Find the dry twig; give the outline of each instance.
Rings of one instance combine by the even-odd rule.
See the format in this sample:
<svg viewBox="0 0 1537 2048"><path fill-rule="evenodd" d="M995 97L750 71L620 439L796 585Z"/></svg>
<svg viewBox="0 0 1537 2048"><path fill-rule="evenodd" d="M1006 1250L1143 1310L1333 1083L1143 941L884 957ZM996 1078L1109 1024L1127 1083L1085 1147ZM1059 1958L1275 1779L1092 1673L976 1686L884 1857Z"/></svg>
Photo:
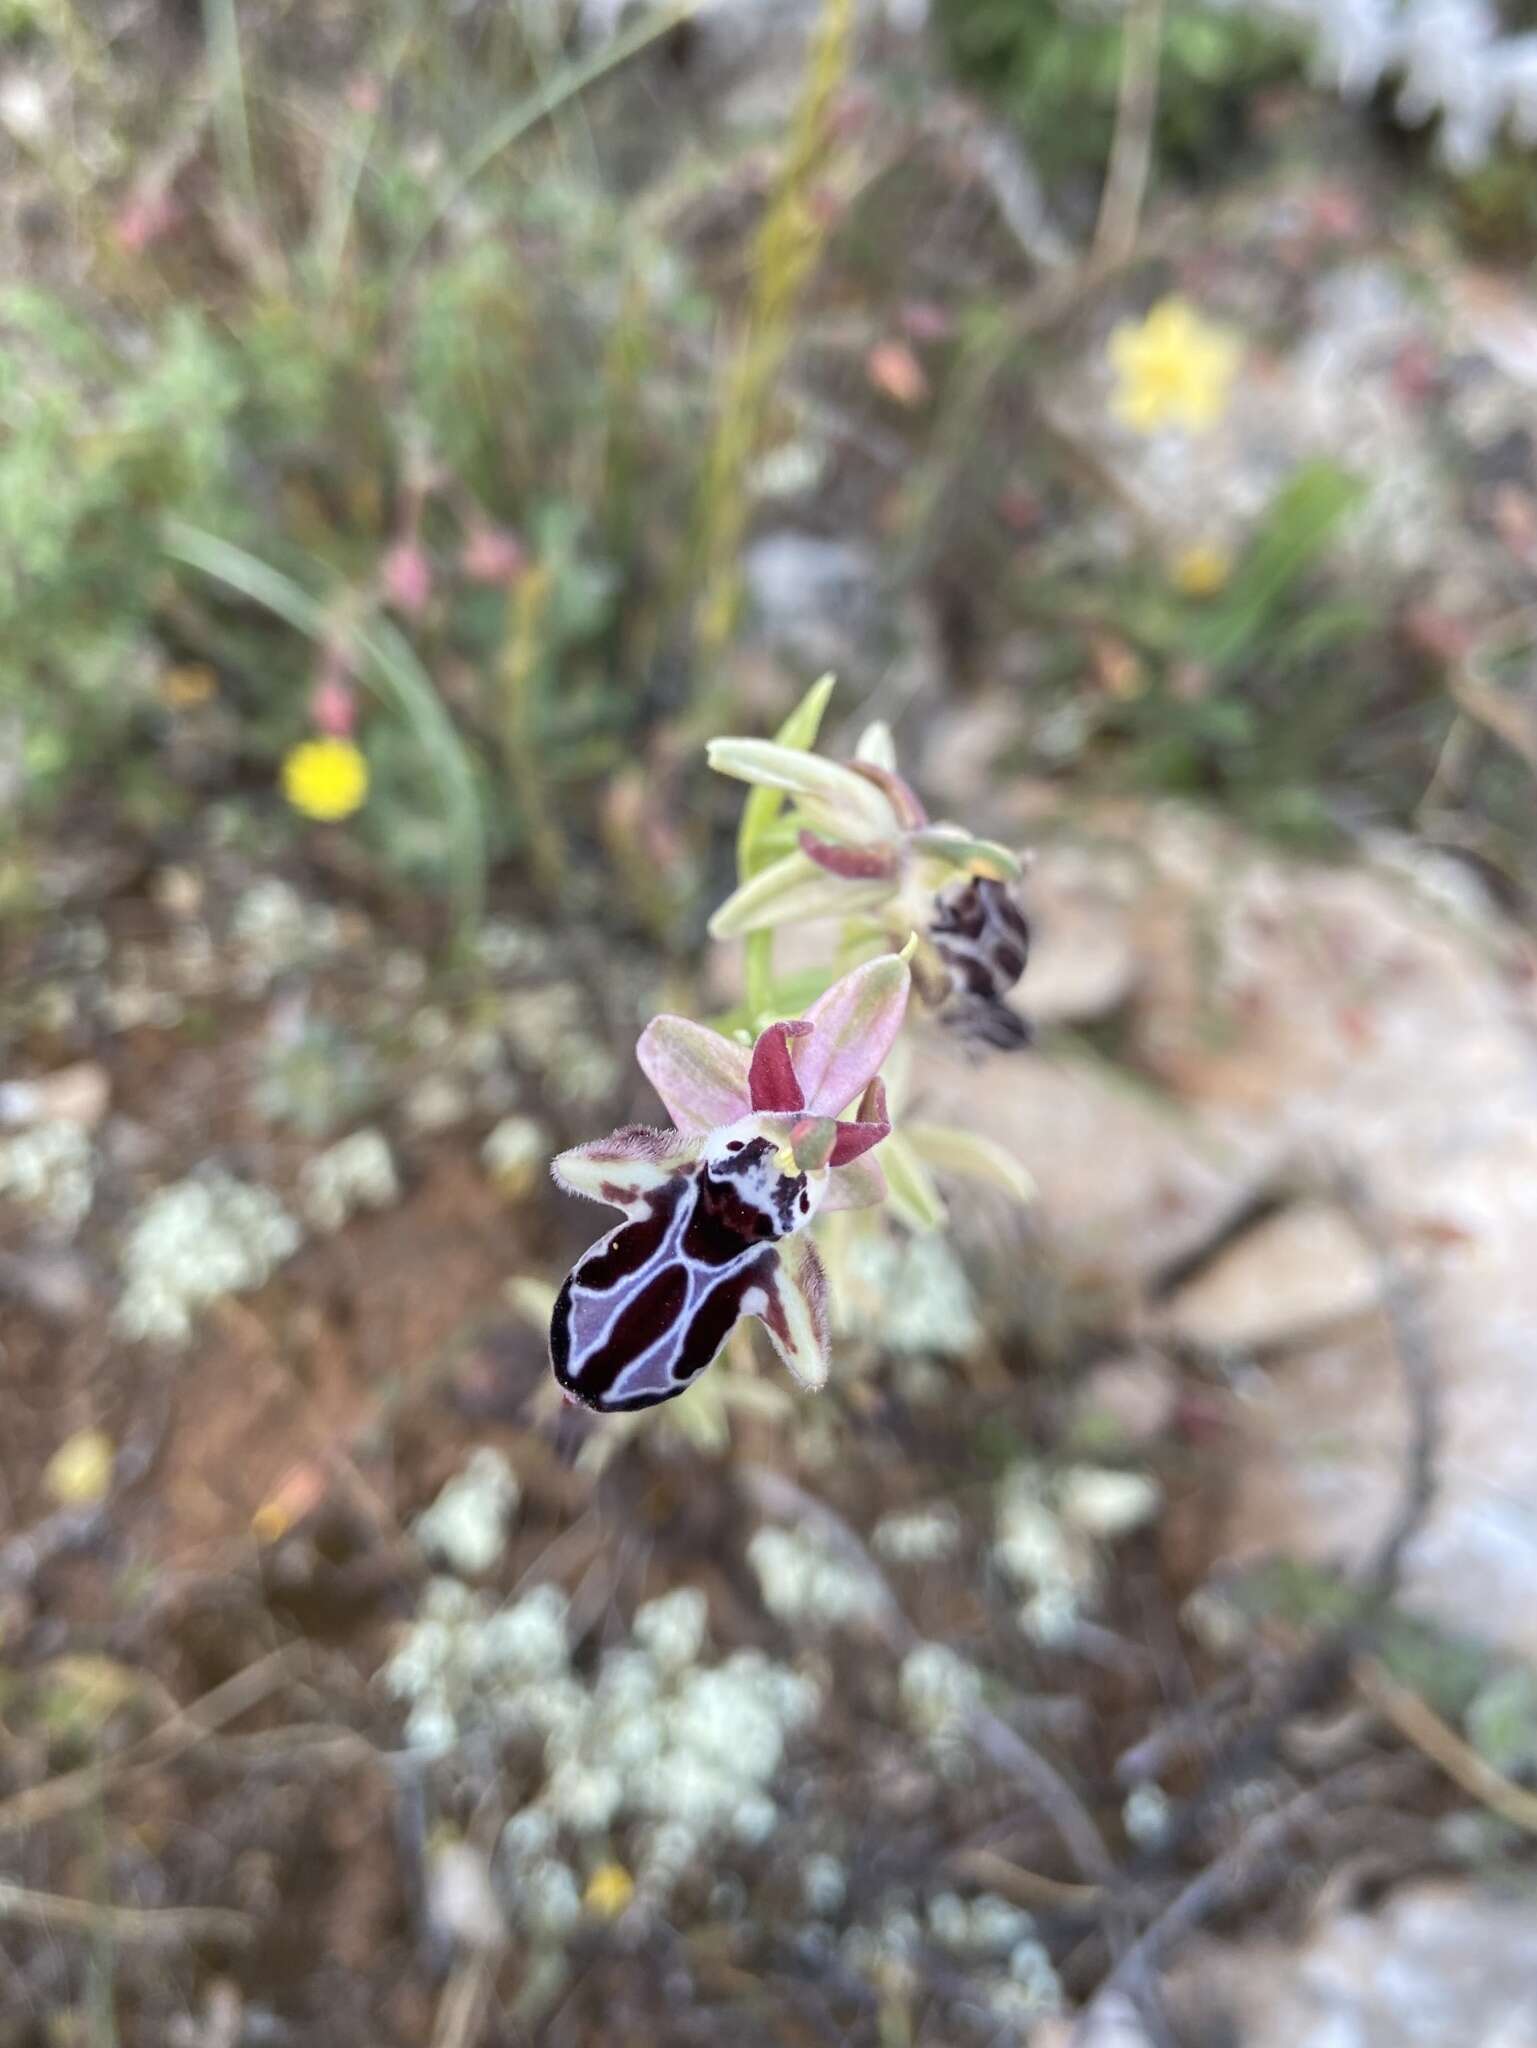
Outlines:
<svg viewBox="0 0 1537 2048"><path fill-rule="evenodd" d="M310 1658L306 1644L289 1644L252 1664L190 1706L179 1711L117 1757L92 1763L23 1790L0 1804L0 1836L20 1832L93 1802L113 1783L145 1769L163 1765L199 1745L214 1731L234 1720L300 1673Z"/></svg>
<svg viewBox="0 0 1537 2048"><path fill-rule="evenodd" d="M0 1879L0 1921L32 1926L49 1932L74 1931L126 1943L155 1944L200 1941L249 1942L257 1929L251 1916L229 1909L189 1907L150 1909L129 1908L35 1891Z"/></svg>
<svg viewBox="0 0 1537 2048"><path fill-rule="evenodd" d="M1165 0L1133 0L1123 29L1122 64L1114 132L1090 260L1114 266L1128 261L1134 250L1151 170L1159 88L1159 68Z"/></svg>
<svg viewBox="0 0 1537 2048"><path fill-rule="evenodd" d="M1396 1681L1376 1659L1359 1659L1353 1668L1353 1680L1369 1702L1408 1740L1468 1794L1499 1817L1526 1833L1537 1833L1537 1796L1500 1773L1433 1711L1418 1694Z"/></svg>

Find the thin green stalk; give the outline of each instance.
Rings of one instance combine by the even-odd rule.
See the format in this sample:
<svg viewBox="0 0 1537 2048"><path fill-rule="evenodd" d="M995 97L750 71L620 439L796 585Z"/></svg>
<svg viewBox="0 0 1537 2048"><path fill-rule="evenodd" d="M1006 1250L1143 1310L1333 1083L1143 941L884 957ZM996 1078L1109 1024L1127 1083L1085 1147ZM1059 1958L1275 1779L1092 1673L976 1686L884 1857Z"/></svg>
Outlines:
<svg viewBox="0 0 1537 2048"><path fill-rule="evenodd" d="M567 864L564 837L547 801L547 780L541 773L535 699L544 623L553 589L553 577L548 563L537 563L518 580L508 599L508 630L501 667L504 749L507 774L520 808L536 883L547 896L556 898Z"/></svg>
<svg viewBox="0 0 1537 2048"><path fill-rule="evenodd" d="M715 664L735 630L741 602L740 554L749 511L748 473L764 442L774 387L789 349L798 302L824 245L826 230L813 203L815 184L831 144L833 102L848 69L853 43L854 0L825 0L808 55L801 94L776 188L756 238L752 262L752 294L743 332L725 374L715 435L707 461L701 497L696 638L701 694L713 709Z"/></svg>
<svg viewBox="0 0 1537 2048"><path fill-rule="evenodd" d="M212 86L217 143L223 174L253 222L259 218L259 201L252 146L246 111L246 99L236 0L202 0L204 28Z"/></svg>
<svg viewBox="0 0 1537 2048"><path fill-rule="evenodd" d="M706 0L674 0L674 4L655 14L643 16L637 24L584 59L555 75L502 116L448 173L430 215L400 260L396 282L411 269L438 224L494 159L591 86L657 42L700 10Z"/></svg>
<svg viewBox="0 0 1537 2048"><path fill-rule="evenodd" d="M748 934L744 942L745 1001L751 1025L754 1030L773 1005L773 934L770 930Z"/></svg>
<svg viewBox="0 0 1537 2048"><path fill-rule="evenodd" d="M478 918L483 900L486 859L485 831L473 771L463 744L431 680L413 649L387 620L377 617L349 627L348 646L357 660L361 679L395 708L407 726L438 789L450 832L451 893L458 921L468 927ZM296 630L323 644L335 626L335 609L312 597L287 576L237 546L179 520L169 520L163 532L167 554L268 609Z"/></svg>

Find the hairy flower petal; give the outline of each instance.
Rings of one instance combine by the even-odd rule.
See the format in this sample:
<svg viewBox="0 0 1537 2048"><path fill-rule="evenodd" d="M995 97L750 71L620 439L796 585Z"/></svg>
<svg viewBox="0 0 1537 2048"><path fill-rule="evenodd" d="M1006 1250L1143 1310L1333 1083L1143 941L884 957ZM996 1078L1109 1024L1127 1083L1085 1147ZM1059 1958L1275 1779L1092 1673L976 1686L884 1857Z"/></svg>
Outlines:
<svg viewBox="0 0 1537 2048"><path fill-rule="evenodd" d="M797 1021L772 1023L758 1037L752 1053L749 1074L750 1107L756 1111L801 1111L805 1106L805 1097L791 1057L789 1040L807 1035L813 1027L807 1021Z"/></svg>
<svg viewBox="0 0 1537 2048"><path fill-rule="evenodd" d="M757 1311L782 1359L800 1383L812 1391L822 1388L828 1376L830 1340L826 1274L811 1238L804 1232L779 1244L777 1270L766 1280L767 1305Z"/></svg>
<svg viewBox="0 0 1537 2048"><path fill-rule="evenodd" d="M632 1216L644 1212L647 1194L697 1157L700 1146L678 1130L657 1130L637 1125L622 1127L606 1137L567 1150L556 1157L551 1168L558 1183L573 1193L609 1204Z"/></svg>
<svg viewBox="0 0 1537 2048"><path fill-rule="evenodd" d="M698 1136L734 1121L750 1110L749 1073L750 1057L746 1048L691 1020L666 1014L651 1020L637 1044L637 1059L681 1132Z"/></svg>
<svg viewBox="0 0 1537 2048"><path fill-rule="evenodd" d="M910 975L905 961L890 953L855 969L835 983L807 1010L806 1019L815 1029L791 1048L808 1109L833 1116L861 1094L876 1075L901 1026L909 994Z"/></svg>

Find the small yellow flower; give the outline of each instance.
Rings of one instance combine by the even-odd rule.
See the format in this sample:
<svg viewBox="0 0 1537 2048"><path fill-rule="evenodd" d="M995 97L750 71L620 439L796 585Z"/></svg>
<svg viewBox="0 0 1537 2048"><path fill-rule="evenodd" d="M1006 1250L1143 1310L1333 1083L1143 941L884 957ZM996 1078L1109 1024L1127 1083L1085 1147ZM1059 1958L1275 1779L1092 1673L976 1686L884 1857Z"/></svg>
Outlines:
<svg viewBox="0 0 1537 2048"><path fill-rule="evenodd" d="M65 1440L46 1465L42 1474L44 1489L63 1507L91 1507L104 1499L110 1489L114 1465L114 1449L110 1438L101 1430L88 1429L77 1432Z"/></svg>
<svg viewBox="0 0 1537 2048"><path fill-rule="evenodd" d="M1232 572L1233 562L1230 552L1219 544L1212 542L1196 542L1181 549L1174 555L1169 565L1170 580L1177 591L1186 597L1201 599L1214 596L1226 586Z"/></svg>
<svg viewBox="0 0 1537 2048"><path fill-rule="evenodd" d="M1122 423L1144 434L1176 423L1198 433L1212 428L1223 415L1240 359L1240 344L1231 333L1204 320L1194 307L1178 297L1167 297L1154 306L1141 323L1121 323L1110 336L1109 357L1118 382L1111 408Z"/></svg>
<svg viewBox="0 0 1537 2048"><path fill-rule="evenodd" d="M351 741L337 738L319 738L302 742L289 751L282 764L282 788L289 804L305 816L323 822L341 821L356 812L365 800L369 785L369 770L364 756Z"/></svg>
<svg viewBox="0 0 1537 2048"><path fill-rule="evenodd" d="M599 1865L592 1874L585 1890L583 1902L588 1912L605 1919L617 1918L627 1907L634 1895L635 1885L630 1873L619 1863L610 1861Z"/></svg>

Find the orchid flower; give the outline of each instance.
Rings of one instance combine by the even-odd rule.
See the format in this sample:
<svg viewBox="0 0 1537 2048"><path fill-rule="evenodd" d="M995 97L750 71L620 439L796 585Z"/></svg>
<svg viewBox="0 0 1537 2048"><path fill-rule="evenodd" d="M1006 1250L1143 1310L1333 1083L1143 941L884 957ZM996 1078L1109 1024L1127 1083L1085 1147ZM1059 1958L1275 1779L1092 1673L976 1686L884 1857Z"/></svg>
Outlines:
<svg viewBox="0 0 1537 2048"><path fill-rule="evenodd" d="M709 931L718 941L795 922L884 913L891 929L924 931L932 898L948 879L971 874L1013 881L1020 873L1019 861L1003 846L973 837L950 823L932 823L914 789L897 771L889 729L875 723L862 736L852 763L838 763L775 741L728 737L709 743L708 763L719 772L790 798L796 848L750 875L714 914Z"/></svg>
<svg viewBox="0 0 1537 2048"><path fill-rule="evenodd" d="M884 1197L884 1177L869 1154L891 1130L879 1069L903 1021L911 982L906 960L890 954L854 969L830 987L800 1018L768 1025L750 1049L686 1018L664 1015L649 1023L637 1046L637 1058L674 1121L670 1130L631 1126L557 1156L552 1170L561 1186L620 1209L626 1219L578 1260L559 1292L551 1322L550 1349L556 1378L568 1400L604 1412L648 1407L682 1394L714 1359L741 1316L761 1318L785 1363L807 1388L826 1383L829 1343L825 1273L806 1229L819 1210L867 1206Z"/></svg>
<svg viewBox="0 0 1537 2048"><path fill-rule="evenodd" d="M752 869L710 922L715 939L770 933L777 927L831 917L870 925L882 943L901 945L916 932L915 979L923 999L972 1038L1007 1050L1028 1040L1028 1028L1002 1001L1025 970L1030 930L1010 888L1022 869L1009 849L946 823L931 823L920 798L898 771L889 728L876 722L861 737L852 763L829 762L799 745L740 738L716 739L707 749L711 767L789 803L795 849Z"/></svg>

